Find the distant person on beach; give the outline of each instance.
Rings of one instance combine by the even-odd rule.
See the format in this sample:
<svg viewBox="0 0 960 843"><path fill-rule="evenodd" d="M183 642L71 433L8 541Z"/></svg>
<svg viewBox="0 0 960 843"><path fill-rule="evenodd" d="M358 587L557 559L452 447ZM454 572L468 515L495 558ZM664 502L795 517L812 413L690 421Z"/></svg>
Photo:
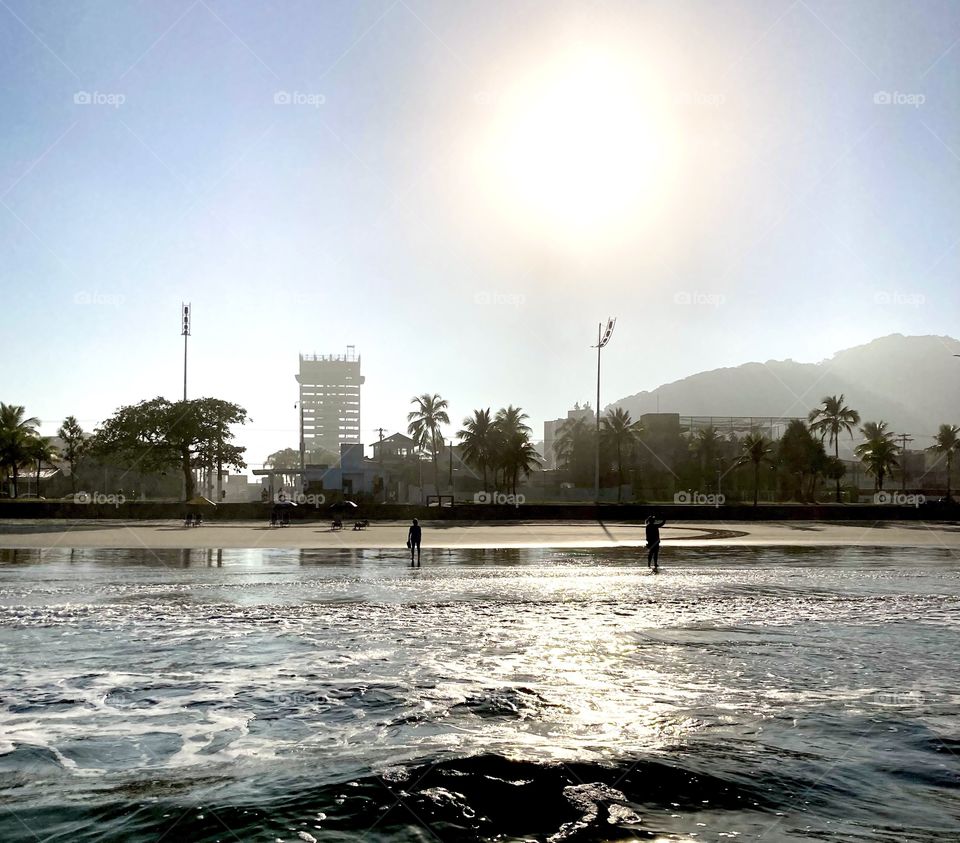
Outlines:
<svg viewBox="0 0 960 843"><path fill-rule="evenodd" d="M648 567L652 567L654 571L658 569L658 559L661 540L659 529L666 524L665 519L658 519L653 515L649 515L645 522L645 529L648 552Z"/></svg>
<svg viewBox="0 0 960 843"><path fill-rule="evenodd" d="M416 565L420 567L420 560L421 540L422 530L417 519L413 519L412 525L410 527L408 532L407 545L411 552L411 566L414 566L414 556L416 556Z"/></svg>

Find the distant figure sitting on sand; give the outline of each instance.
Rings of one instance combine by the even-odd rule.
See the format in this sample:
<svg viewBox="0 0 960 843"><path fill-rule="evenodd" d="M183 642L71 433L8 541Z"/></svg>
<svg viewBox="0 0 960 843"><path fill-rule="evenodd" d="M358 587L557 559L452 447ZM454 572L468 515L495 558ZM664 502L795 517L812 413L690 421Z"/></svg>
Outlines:
<svg viewBox="0 0 960 843"><path fill-rule="evenodd" d="M408 532L407 545L411 552L411 566L414 566L414 557L416 554L416 564L420 567L420 560L421 540L422 530L417 519L413 519L412 524Z"/></svg>
<svg viewBox="0 0 960 843"><path fill-rule="evenodd" d="M646 539L648 551L648 567L652 567L656 571L658 568L658 561L660 545L661 542L659 529L666 524L665 519L657 519L653 514L646 518L645 525Z"/></svg>

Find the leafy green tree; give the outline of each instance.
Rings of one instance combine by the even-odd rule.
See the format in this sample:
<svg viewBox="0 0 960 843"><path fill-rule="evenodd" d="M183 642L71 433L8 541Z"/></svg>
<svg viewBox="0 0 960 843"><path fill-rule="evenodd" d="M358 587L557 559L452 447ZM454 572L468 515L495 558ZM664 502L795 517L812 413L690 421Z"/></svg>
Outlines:
<svg viewBox="0 0 960 843"><path fill-rule="evenodd" d="M89 448L89 438L75 417L71 415L66 418L56 433L63 443L62 459L70 465L71 485L72 492L76 493L76 474Z"/></svg>
<svg viewBox="0 0 960 843"><path fill-rule="evenodd" d="M205 398L174 402L158 397L135 405L122 407L97 430L91 451L99 455L117 455L142 470L165 470L176 466L183 472L187 500L195 495L194 467L210 466L214 454L222 467L245 468L243 457L245 448L232 444L231 425L244 424L247 414L241 406L219 399Z"/></svg>
<svg viewBox="0 0 960 843"><path fill-rule="evenodd" d="M14 497L18 497L18 485L19 469L30 460L28 449L30 441L38 435L36 429L40 422L36 417L25 417L24 406L0 403L0 464L12 480Z"/></svg>
<svg viewBox="0 0 960 843"><path fill-rule="evenodd" d="M789 423L777 446L777 461L780 467L784 483L789 491L790 496L799 501L806 501L812 494L812 489L816 484L815 480L817 472L825 468L826 455L822 443L813 436L810 430L802 420L796 419Z"/></svg>
<svg viewBox="0 0 960 843"><path fill-rule="evenodd" d="M834 458L839 461L839 438L842 432L846 431L852 438L854 426L860 423L860 417L858 412L844 405L844 394L837 396L826 396L822 399L821 406L810 411L808 418L812 432L820 435L822 440L825 436L834 448ZM836 501L840 503L841 497L840 478L834 469L833 473L836 481Z"/></svg>
<svg viewBox="0 0 960 843"><path fill-rule="evenodd" d="M643 429L641 424L632 420L629 412L621 408L617 408L603 417L601 421L601 446L610 451L616 453L616 458L618 477L618 504L622 499L623 473L623 465L624 455L631 455L638 445Z"/></svg>
<svg viewBox="0 0 960 843"><path fill-rule="evenodd" d="M866 422L860 429L861 434L865 437L865 441L855 448L855 454L864 464L868 473L873 474L876 479L876 491L882 491L884 478L900 465L898 459L900 450L894 440L895 434L889 430L887 423L883 421L877 422Z"/></svg>
<svg viewBox="0 0 960 843"><path fill-rule="evenodd" d="M264 463L273 469L299 469L300 463L300 454L299 450L291 448L285 448L271 454L269 454Z"/></svg>
<svg viewBox="0 0 960 843"><path fill-rule="evenodd" d="M439 499L439 478L438 455L442 447L441 425L451 423L447 412L448 402L439 395L425 393L410 399L415 408L408 415L408 432L416 443L420 451L428 450L432 458L436 494Z"/></svg>
<svg viewBox="0 0 960 843"><path fill-rule="evenodd" d="M42 468L42 464L45 462L51 465L58 455L58 450L54 447L50 438L46 437L35 436L29 439L27 443L26 452L29 460L35 464L36 494L40 498L40 476Z"/></svg>
<svg viewBox="0 0 960 843"><path fill-rule="evenodd" d="M770 456L773 451L772 443L762 434L755 431L746 435L741 443L742 452L737 464L744 465L751 464L754 469L754 507L758 505L759 475L761 463L773 463Z"/></svg>
<svg viewBox="0 0 960 843"><path fill-rule="evenodd" d="M960 451L960 439L958 435L960 431L960 426L945 424L941 424L932 446L928 450L945 456L947 481L946 486L946 497L949 502L951 498L951 472L953 456Z"/></svg>
<svg viewBox="0 0 960 843"><path fill-rule="evenodd" d="M465 461L481 471L484 491L487 491L488 481L488 469L496 463L497 433L490 409L475 409L473 416L464 418L463 427L457 434L462 444L462 453Z"/></svg>

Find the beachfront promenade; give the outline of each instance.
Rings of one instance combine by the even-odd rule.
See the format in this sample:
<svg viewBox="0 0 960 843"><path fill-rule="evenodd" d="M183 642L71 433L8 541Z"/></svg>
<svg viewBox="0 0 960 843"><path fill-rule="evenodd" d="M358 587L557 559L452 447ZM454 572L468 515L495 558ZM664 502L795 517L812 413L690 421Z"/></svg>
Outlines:
<svg viewBox="0 0 960 843"><path fill-rule="evenodd" d="M1 520L0 525L0 548L139 548L405 548L407 521L375 521L366 530L353 531L348 520L343 530L334 531L326 524L295 522L288 527L270 527L264 522L215 522L200 527L184 528L182 521L58 520ZM686 522L668 523L662 532L665 546L702 545L844 545L948 548L960 552L960 525L940 522L828 522L806 521L774 522ZM493 522L424 521L424 548L499 548L522 547L595 548L644 545L643 526L636 523L584 521L576 522L540 521Z"/></svg>

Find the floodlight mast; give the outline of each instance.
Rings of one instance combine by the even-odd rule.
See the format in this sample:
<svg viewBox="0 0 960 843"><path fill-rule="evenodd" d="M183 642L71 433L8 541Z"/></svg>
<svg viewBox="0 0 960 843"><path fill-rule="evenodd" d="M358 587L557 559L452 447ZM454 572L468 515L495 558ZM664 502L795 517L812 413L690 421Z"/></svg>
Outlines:
<svg viewBox="0 0 960 843"><path fill-rule="evenodd" d="M607 320L605 332L602 323L598 323L597 364L597 394L595 414L596 418L595 465L595 503L599 505L600 499L600 393L601 371L601 351L609 342L616 323L616 318L612 317Z"/></svg>
<svg viewBox="0 0 960 843"><path fill-rule="evenodd" d="M187 342L191 332L191 303L181 303L181 332L184 338L184 366L183 389L183 400L187 401Z"/></svg>

